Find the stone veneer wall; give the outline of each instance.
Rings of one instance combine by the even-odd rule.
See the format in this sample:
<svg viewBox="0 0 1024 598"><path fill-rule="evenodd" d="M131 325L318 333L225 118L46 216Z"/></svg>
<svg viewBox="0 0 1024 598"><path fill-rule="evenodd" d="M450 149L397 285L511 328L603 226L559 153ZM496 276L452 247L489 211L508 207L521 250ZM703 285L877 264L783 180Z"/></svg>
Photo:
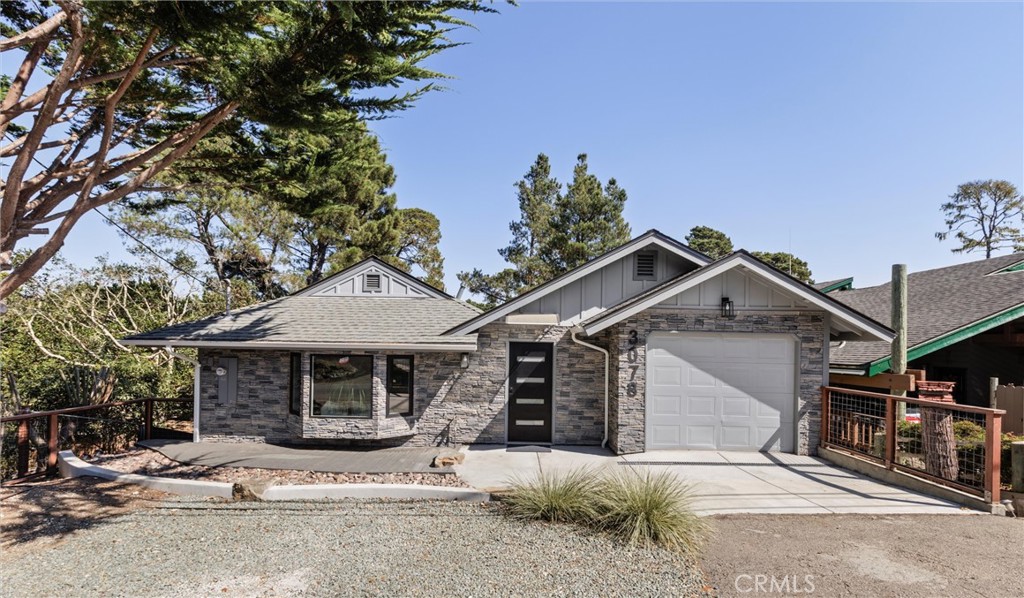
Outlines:
<svg viewBox="0 0 1024 598"><path fill-rule="evenodd" d="M460 368L460 353L414 353L414 416L386 417L386 355L410 355L406 352L374 352L374 391L371 418L310 417L310 352L302 352L303 396L301 417L288 413L290 353L286 351L248 351L202 350L200 432L202 440L289 442L337 441L397 445L426 445L472 443L504 444L506 420L507 342L554 342L555 363L553 440L557 444L599 444L603 436L604 356L599 352L573 343L567 327L491 324L478 331L478 351L469 354L469 368ZM234 404L218 402L218 380L213 372L220 357L238 357L238 396ZM584 341L606 347L610 337L606 334ZM345 354L368 354L347 350Z"/></svg>
<svg viewBox="0 0 1024 598"><path fill-rule="evenodd" d="M823 380L825 327L824 315L819 313L775 312L738 312L736 319L724 319L716 312L653 308L630 318L610 328L611 332L614 389L610 409L610 445L617 454L643 452L645 448L646 337L650 332L666 331L776 333L793 334L798 339L799 355L799 398L796 416L798 420L796 446L798 455L815 454L820 432L820 388ZM635 361L629 360L629 336L632 329L638 332ZM635 383L635 394L627 393L627 386ZM629 366L638 366L633 376Z"/></svg>
<svg viewBox="0 0 1024 598"><path fill-rule="evenodd" d="M200 349L199 360L202 366L200 384L200 406L199 429L201 440L276 442L294 438L288 424L288 396L290 373L289 353L282 351L239 351ZM237 382L237 395L234 402L220 402L218 392L219 382L215 373L220 357L238 357Z"/></svg>

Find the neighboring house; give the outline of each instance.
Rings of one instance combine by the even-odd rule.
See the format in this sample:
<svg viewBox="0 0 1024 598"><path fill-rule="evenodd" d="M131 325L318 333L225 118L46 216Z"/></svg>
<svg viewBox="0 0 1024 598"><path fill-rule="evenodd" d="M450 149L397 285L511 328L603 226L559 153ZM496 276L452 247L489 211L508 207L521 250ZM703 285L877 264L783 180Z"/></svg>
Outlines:
<svg viewBox="0 0 1024 598"><path fill-rule="evenodd" d="M248 440L287 443L357 443L377 446L451 443L608 444L617 454L664 448L775 450L813 454L820 429L820 386L827 381L828 339L892 341L890 329L741 251L715 261L656 231L651 231L484 314L376 259L369 259L288 297L238 310L234 313L132 336L125 343L165 348L196 347L199 351L197 438L204 440Z"/></svg>
<svg viewBox="0 0 1024 598"><path fill-rule="evenodd" d="M1024 252L965 264L908 274L908 368L925 370L927 379L956 382L955 395L957 402L988 407L989 377L998 377L1001 383L1024 384ZM881 342L846 341L832 346L830 367L832 372L873 376L889 370L891 346ZM832 290L830 296L859 311L881 321L890 321L891 287L889 283L869 288L850 290Z"/></svg>

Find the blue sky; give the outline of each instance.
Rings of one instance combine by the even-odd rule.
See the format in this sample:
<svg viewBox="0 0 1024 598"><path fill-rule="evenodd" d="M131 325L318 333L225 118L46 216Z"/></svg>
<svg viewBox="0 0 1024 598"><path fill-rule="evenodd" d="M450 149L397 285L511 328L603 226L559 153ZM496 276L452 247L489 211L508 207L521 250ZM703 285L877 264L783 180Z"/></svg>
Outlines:
<svg viewBox="0 0 1024 598"><path fill-rule="evenodd" d="M636 235L652 227L681 239L693 225L709 225L729 233L738 249L791 251L809 262L817 281L853 275L859 287L886 281L892 263L903 262L915 271L984 257L953 255L933 234L944 227L939 205L964 181L997 177L1024 187L1024 3L755 3L524 3L517 7L497 5L502 14L473 16L478 28L456 34L468 44L435 57L429 66L454 76L447 92L432 94L402 115L372 124L397 171L399 205L429 209L441 218L448 290L456 290L455 272L478 267L490 272L504 266L496 250L509 240L508 223L518 216L514 185L541 151L550 156L557 178L567 183L577 153L588 152L592 171L604 180L614 176L630 195L625 214ZM117 235L93 215L69 236L64 255L88 263L94 255L126 256Z"/></svg>

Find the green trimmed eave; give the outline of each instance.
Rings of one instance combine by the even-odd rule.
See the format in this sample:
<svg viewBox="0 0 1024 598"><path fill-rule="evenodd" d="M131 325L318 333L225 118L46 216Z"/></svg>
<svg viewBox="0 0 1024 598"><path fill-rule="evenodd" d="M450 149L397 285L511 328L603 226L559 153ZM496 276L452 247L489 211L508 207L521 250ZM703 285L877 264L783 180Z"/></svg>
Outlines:
<svg viewBox="0 0 1024 598"><path fill-rule="evenodd" d="M997 272L998 273L1007 273L1011 272L1024 271L1024 259L1022 261L1012 265Z"/></svg>
<svg viewBox="0 0 1024 598"><path fill-rule="evenodd" d="M1024 304L1022 304L943 335L911 348L907 352L907 363L911 361L959 342L966 339L1024 316ZM891 356L871 362L868 366L866 375L871 376L888 371L891 367Z"/></svg>
<svg viewBox="0 0 1024 598"><path fill-rule="evenodd" d="M839 280L819 290L821 292L826 294L834 291L851 290L853 286L853 277Z"/></svg>

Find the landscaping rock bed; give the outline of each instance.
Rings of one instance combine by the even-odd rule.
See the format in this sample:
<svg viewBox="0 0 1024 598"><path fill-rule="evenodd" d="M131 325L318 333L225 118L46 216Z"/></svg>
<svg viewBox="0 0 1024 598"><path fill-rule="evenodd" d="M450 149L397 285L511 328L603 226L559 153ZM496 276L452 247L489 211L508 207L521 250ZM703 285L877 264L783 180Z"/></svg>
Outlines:
<svg viewBox="0 0 1024 598"><path fill-rule="evenodd" d="M146 449L136 448L124 453L98 456L84 460L91 464L121 472L163 477L233 483L245 480L254 483L266 482L277 485L334 484L360 483L411 484L466 488L470 487L452 473L391 473L373 474L351 473L331 473L295 470L278 470L232 467L214 467L184 464L173 460L157 452Z"/></svg>

